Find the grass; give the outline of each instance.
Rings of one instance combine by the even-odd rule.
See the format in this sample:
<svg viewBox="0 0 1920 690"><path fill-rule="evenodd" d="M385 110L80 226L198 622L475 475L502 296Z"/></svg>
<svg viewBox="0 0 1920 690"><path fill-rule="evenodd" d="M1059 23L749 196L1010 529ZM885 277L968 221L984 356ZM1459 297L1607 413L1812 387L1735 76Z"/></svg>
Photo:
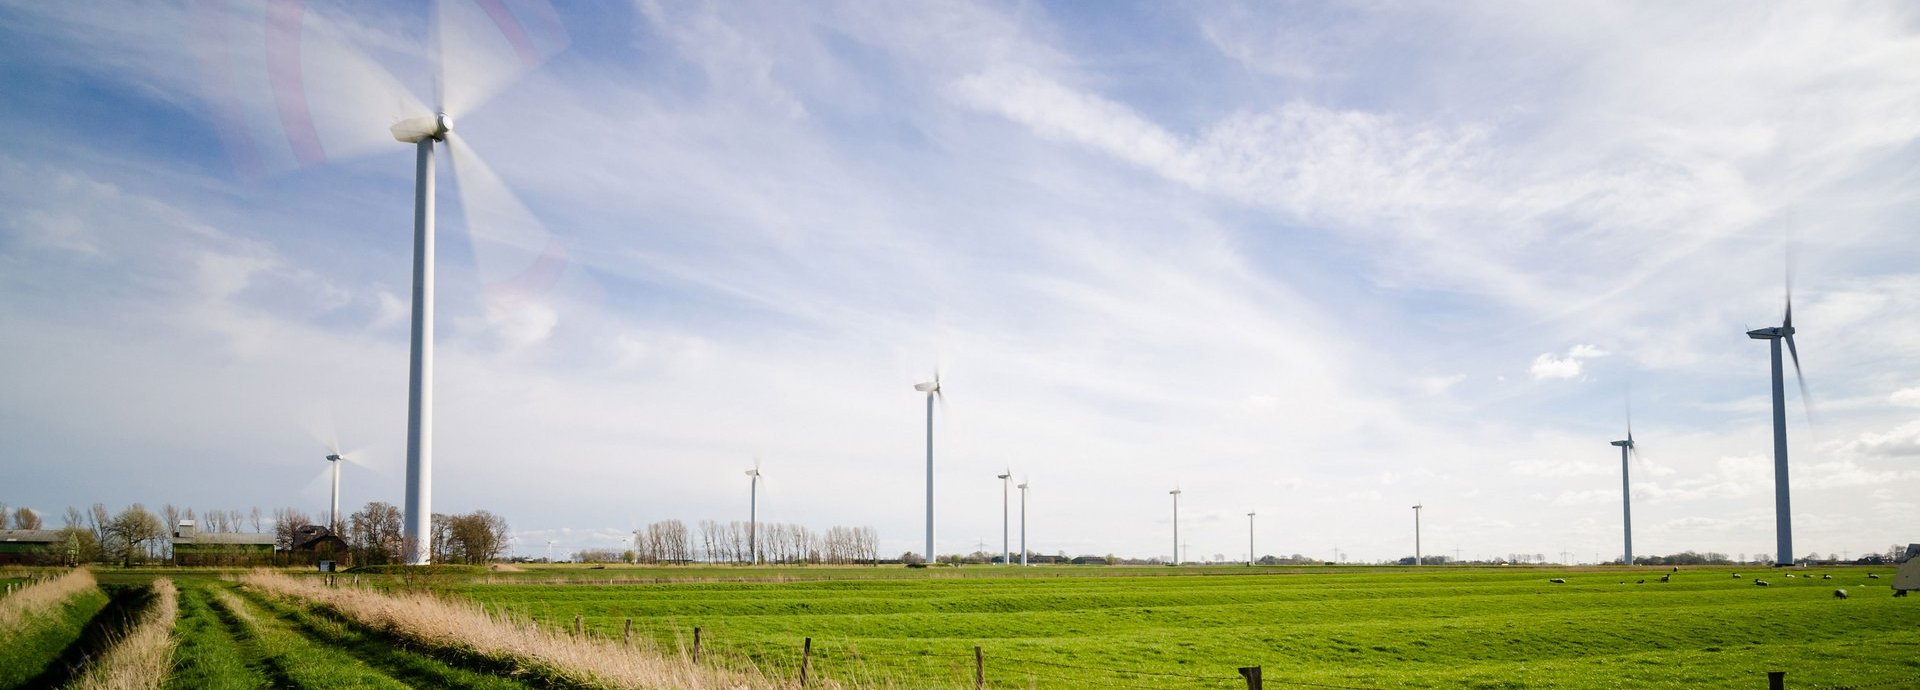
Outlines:
<svg viewBox="0 0 1920 690"><path fill-rule="evenodd" d="M65 651L79 644L92 622L102 616L110 600L85 571L74 571L69 574L17 591L0 602L6 624L0 628L0 643L7 651L0 655L0 689L33 686L38 679L49 678L64 671L70 660L63 657Z"/></svg>
<svg viewBox="0 0 1920 690"><path fill-rule="evenodd" d="M152 690L160 687L167 678L172 666L172 632L178 612L178 592L171 580L161 578L153 581L151 600L130 627L125 628L105 653L90 660L80 678L68 687L74 690Z"/></svg>
<svg viewBox="0 0 1920 690"><path fill-rule="evenodd" d="M182 581L180 589L180 621L176 626L175 670L165 686L182 690L250 690L278 686L270 674L271 669L251 643L241 634L240 623L231 613L221 610L215 602L216 592L224 589L223 583L202 578Z"/></svg>
<svg viewBox="0 0 1920 690"><path fill-rule="evenodd" d="M1262 665L1269 683L1302 682L1369 687L1451 688L1754 687L1768 670L1787 670L1797 684L1866 684L1920 677L1920 607L1865 579L1862 570L1839 568L1831 581L1762 573L1774 586L1761 589L1723 569L1689 570L1662 584L1655 570L1322 568L1252 569L1037 568L1020 571L928 571L816 568L801 574L774 572L772 582L722 582L703 569L628 569L610 580L660 580L662 584L555 584L619 571L529 571L455 587L463 595L501 611L569 627L576 613L599 635L618 639L629 616L648 640L671 649L684 644L700 625L709 658L792 673L803 637L813 637L813 665L828 678L889 679L915 687L971 687L973 646L984 648L989 686L1059 688L1130 684L1158 688L1223 687L1240 666ZM1832 599L1834 586L1847 586L1853 598Z"/></svg>

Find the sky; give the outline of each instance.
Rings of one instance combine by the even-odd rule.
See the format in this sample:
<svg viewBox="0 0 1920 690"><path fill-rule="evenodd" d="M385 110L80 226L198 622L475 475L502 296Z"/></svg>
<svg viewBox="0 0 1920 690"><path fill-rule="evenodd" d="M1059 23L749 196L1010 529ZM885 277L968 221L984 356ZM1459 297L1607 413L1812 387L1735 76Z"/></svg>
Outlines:
<svg viewBox="0 0 1920 690"><path fill-rule="evenodd" d="M414 159L386 128L443 104L454 133L436 155L439 209L433 509L505 515L524 554L616 547L647 522L746 519L749 468L762 464L761 520L876 528L884 555L922 549L926 399L911 386L940 372L946 395L935 420L937 551L999 550L1003 470L1029 481L1026 543L1039 553L1171 556L1174 488L1188 558L1244 558L1251 511L1257 552L1369 561L1412 555L1415 502L1427 554L1612 560L1621 550L1619 440L1630 422L1640 453L1631 464L1635 553L1770 553L1775 543L1767 345L1744 331L1780 324L1790 266L1797 342L1813 407L1787 382L1795 551L1854 555L1920 540L1920 184L1920 8L1910 3L1288 3L808 2L503 4L518 32L504 35L478 5L359 1L0 3L0 416L1 500L56 515L71 504L325 509L325 438L352 450L341 502L403 501Z"/></svg>

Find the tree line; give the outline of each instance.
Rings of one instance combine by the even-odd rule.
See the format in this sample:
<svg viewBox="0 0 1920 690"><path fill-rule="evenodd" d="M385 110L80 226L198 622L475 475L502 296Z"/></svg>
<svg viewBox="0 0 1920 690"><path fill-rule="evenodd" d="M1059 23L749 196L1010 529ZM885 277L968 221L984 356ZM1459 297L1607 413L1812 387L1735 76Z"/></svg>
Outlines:
<svg viewBox="0 0 1920 690"><path fill-rule="evenodd" d="M739 521L700 520L691 531L684 522L676 519L655 522L633 532L631 549L621 555L605 549L588 549L574 553L574 559L585 562L620 560L647 564L704 562L719 563L747 563L752 562L789 564L812 563L845 564L877 562L878 558L878 532L870 527L832 526L821 532L792 523L751 523Z"/></svg>
<svg viewBox="0 0 1920 690"><path fill-rule="evenodd" d="M195 531L202 534L272 533L275 552L291 552L301 528L320 525L345 541L354 563L373 565L399 563L403 557L404 523L400 509L376 500L332 526L322 525L300 509L283 508L267 513L256 507L247 510L182 508L167 503L156 512L137 502L115 512L98 502L85 511L68 506L43 559L67 564L94 563L119 563L126 566L155 561L172 561L173 529L187 519L195 522ZM432 516L430 552L435 563L484 563L504 557L511 543L511 533L505 518L481 509L468 514ZM48 530L42 515L25 507L11 510L0 501L0 529Z"/></svg>

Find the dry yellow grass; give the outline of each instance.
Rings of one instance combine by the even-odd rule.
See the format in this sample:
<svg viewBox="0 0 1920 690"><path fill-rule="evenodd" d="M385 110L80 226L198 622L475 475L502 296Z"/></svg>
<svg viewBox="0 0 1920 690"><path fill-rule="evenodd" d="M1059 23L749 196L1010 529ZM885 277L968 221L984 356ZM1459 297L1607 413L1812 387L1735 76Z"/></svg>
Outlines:
<svg viewBox="0 0 1920 690"><path fill-rule="evenodd" d="M772 690L796 687L793 682L748 672L738 672L697 665L683 657L665 655L653 650L628 648L617 641L574 637L564 632L539 628L529 623L495 615L476 604L414 593L389 594L353 587L327 587L320 580L299 578L269 571L257 571L241 578L242 584L267 594L322 605L365 625L432 647L461 651L514 662L536 671L556 674L583 683L613 688L695 690ZM815 682L808 687L841 688L840 684Z"/></svg>
<svg viewBox="0 0 1920 690"><path fill-rule="evenodd" d="M161 686L171 669L173 645L171 635L178 612L178 596L176 588L169 579L161 578L153 581L154 601L140 616L125 636L117 640L105 654L90 661L81 678L69 687L78 690L152 690Z"/></svg>
<svg viewBox="0 0 1920 690"><path fill-rule="evenodd" d="M76 595L94 588L98 585L90 571L83 569L76 569L54 578L33 584L0 599L0 637L5 637L14 632L29 618L51 610Z"/></svg>

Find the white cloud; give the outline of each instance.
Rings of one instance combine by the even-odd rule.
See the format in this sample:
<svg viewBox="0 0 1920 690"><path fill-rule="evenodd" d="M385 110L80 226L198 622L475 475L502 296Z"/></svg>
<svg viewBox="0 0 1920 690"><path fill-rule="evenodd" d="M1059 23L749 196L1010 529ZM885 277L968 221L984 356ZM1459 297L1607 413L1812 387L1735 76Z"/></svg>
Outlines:
<svg viewBox="0 0 1920 690"><path fill-rule="evenodd" d="M1888 397L1888 402L1894 405L1905 407L1920 407L1920 387L1913 387L1897 390Z"/></svg>
<svg viewBox="0 0 1920 690"><path fill-rule="evenodd" d="M1536 356L1528 371L1534 380L1563 379L1578 378L1582 373L1585 360L1606 356L1610 353L1592 345L1581 344L1573 346L1564 356L1556 356L1551 353L1544 353Z"/></svg>

